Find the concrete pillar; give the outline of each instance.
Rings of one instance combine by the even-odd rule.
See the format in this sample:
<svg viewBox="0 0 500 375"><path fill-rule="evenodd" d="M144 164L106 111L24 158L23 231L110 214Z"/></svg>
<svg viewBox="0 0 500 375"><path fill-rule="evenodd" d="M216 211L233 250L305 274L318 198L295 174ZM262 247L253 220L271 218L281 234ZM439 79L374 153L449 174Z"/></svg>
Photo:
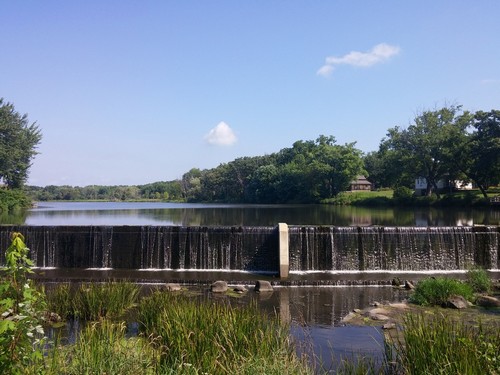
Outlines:
<svg viewBox="0 0 500 375"><path fill-rule="evenodd" d="M278 223L279 241L279 278L287 278L289 274L289 242L288 225L285 223Z"/></svg>

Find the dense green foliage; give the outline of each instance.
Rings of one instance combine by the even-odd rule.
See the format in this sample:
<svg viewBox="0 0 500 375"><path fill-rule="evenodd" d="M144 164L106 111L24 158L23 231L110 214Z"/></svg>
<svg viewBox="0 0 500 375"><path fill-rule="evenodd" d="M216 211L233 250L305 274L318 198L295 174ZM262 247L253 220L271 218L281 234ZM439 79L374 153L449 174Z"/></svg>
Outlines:
<svg viewBox="0 0 500 375"><path fill-rule="evenodd" d="M50 185L45 187L29 186L25 186L25 191L33 200L40 201L67 200L68 201L89 200L93 201L97 200L110 201L127 201L152 200L179 201L183 200L180 181L176 180L174 181L156 182L144 185L132 186L111 186L91 185L83 187L61 186Z"/></svg>
<svg viewBox="0 0 500 375"><path fill-rule="evenodd" d="M222 164L216 168L202 171L193 169L183 176L182 185L185 198L190 201L228 202L269 203L305 203L316 202L333 197L340 192L348 189L351 181L358 175L364 173L361 151L355 148L354 144L336 145L334 137L321 136L315 141L296 141L291 148L285 148L276 153L265 156L239 158L226 164Z"/></svg>
<svg viewBox="0 0 500 375"><path fill-rule="evenodd" d="M492 286L492 281L489 276L486 270L479 268L473 268L467 271L466 280L467 284L470 285L474 292L479 293L487 293L491 292Z"/></svg>
<svg viewBox="0 0 500 375"><path fill-rule="evenodd" d="M7 185L8 188L19 188L23 186L27 179L30 166L33 158L37 153L35 149L41 140L41 133L38 127L35 123L30 124L26 115L22 115L17 112L12 104L4 102L0 97L0 181Z"/></svg>
<svg viewBox="0 0 500 375"><path fill-rule="evenodd" d="M367 154L364 159L369 178L376 186L393 187L404 186L412 188L416 177L424 177L427 182L427 195L437 194L439 199L438 181L452 181L473 182L481 191L485 198L488 187L500 183L500 111L494 110L487 112L478 111L474 114L461 110L461 106L449 106L433 111L424 111L416 116L414 123L406 128L397 126L388 130L387 136L382 140L378 151Z"/></svg>
<svg viewBox="0 0 500 375"><path fill-rule="evenodd" d="M458 280L444 277L438 277L434 278L428 278L423 280L418 283L413 293L410 297L411 302L419 305L428 306L439 306L445 304L449 297L455 295L459 295L468 300L472 300L473 290L471 286Z"/></svg>
<svg viewBox="0 0 500 375"><path fill-rule="evenodd" d="M24 374L27 367L43 362L44 331L42 327L43 315L45 308L44 296L33 287L32 283L27 277L31 271L32 263L28 256L29 250L24 243L24 237L19 233L12 233L12 242L6 252L6 266L0 280L0 374Z"/></svg>
<svg viewBox="0 0 500 375"><path fill-rule="evenodd" d="M17 189L11 190L0 188L0 212L11 212L17 209L23 208L27 208L31 206L31 201L26 195L23 191Z"/></svg>

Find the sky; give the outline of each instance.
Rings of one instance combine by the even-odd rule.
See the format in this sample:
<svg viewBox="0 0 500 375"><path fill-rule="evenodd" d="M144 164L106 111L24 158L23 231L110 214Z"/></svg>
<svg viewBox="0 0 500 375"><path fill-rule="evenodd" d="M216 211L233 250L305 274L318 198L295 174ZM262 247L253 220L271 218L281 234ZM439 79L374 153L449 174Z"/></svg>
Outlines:
<svg viewBox="0 0 500 375"><path fill-rule="evenodd" d="M356 142L356 147L365 152L375 151L390 127L407 127L420 112L454 104L470 111L500 109L500 0L421 0L417 1L299 0L232 0L155 0L18 1L0 0L0 96L38 125L43 136L30 170L28 184L40 186L55 185L137 185L177 179L192 168L211 169L240 157L266 155L291 146L298 140L315 140L321 135L334 136L338 144Z"/></svg>

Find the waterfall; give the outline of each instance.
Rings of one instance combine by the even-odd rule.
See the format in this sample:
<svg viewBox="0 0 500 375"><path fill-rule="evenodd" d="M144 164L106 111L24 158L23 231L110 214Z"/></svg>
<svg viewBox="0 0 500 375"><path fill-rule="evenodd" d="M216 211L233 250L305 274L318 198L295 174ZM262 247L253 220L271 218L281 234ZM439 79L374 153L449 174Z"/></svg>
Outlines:
<svg viewBox="0 0 500 375"><path fill-rule="evenodd" d="M15 230L24 234L27 246L31 249L31 257L37 267L42 268L124 269L201 270L241 270L274 272L278 267L278 255L275 250L278 244L276 227L191 227L169 226L20 226L0 226L0 244L4 250L10 245L9 235ZM0 265L5 264L2 258Z"/></svg>
<svg viewBox="0 0 500 375"><path fill-rule="evenodd" d="M317 226L290 226L290 263L292 271L382 271L387 270L410 271L443 270L463 270L475 265L497 270L500 266L498 249L499 239L499 227L493 227L339 227Z"/></svg>
<svg viewBox="0 0 500 375"><path fill-rule="evenodd" d="M279 238L276 227L198 226L193 227L175 226L0 226L0 245L3 251L10 245L10 233L14 231L20 232L25 236L27 245L31 250L31 257L37 268L116 269L151 270L204 270L261 271L276 273L279 268ZM500 254L498 250L500 234L500 228L495 226L467 227L378 227L288 226L288 234L290 271L343 271L347 272L396 270L401 271L464 270L474 265L496 270L500 269ZM1 256L0 266L6 263Z"/></svg>

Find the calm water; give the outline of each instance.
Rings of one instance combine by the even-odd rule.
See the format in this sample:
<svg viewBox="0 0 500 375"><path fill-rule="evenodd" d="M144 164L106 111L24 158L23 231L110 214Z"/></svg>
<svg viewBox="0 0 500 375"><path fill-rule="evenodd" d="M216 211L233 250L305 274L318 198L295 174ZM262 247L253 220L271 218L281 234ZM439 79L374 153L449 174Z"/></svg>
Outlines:
<svg viewBox="0 0 500 375"><path fill-rule="evenodd" d="M371 225L394 226L450 226L473 225L500 225L500 209L495 209L445 208L447 209L377 208L344 207L323 205L251 205L193 204L150 202L39 202L38 207L16 215L4 215L0 217L0 224L33 225L162 225L191 226L273 226L280 222L292 225L323 225L346 226Z"/></svg>

